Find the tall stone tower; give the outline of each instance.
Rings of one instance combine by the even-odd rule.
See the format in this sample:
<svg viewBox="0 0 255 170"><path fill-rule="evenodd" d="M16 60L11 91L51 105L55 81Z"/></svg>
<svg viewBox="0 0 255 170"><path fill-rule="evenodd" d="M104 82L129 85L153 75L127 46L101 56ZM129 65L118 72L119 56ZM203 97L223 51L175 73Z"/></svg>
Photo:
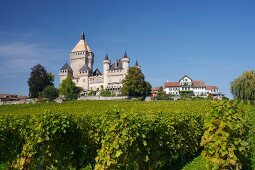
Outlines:
<svg viewBox="0 0 255 170"><path fill-rule="evenodd" d="M85 42L85 37L84 32L83 32L80 37L80 39L78 43L76 45L72 50L70 53L70 59L71 67L73 71L73 77L78 79L80 71L79 70L85 65L87 65L89 68L89 73L91 73L93 71L94 55L92 51L90 49L86 41Z"/></svg>
<svg viewBox="0 0 255 170"><path fill-rule="evenodd" d="M124 72L124 74L127 74L129 67L129 63L130 61L128 57L126 52L125 51L124 57L122 59L122 64Z"/></svg>
<svg viewBox="0 0 255 170"><path fill-rule="evenodd" d="M108 54L106 54L105 59L103 61L103 78L104 76L103 85L104 89L106 89L108 84L108 69L109 71L111 61L109 59Z"/></svg>

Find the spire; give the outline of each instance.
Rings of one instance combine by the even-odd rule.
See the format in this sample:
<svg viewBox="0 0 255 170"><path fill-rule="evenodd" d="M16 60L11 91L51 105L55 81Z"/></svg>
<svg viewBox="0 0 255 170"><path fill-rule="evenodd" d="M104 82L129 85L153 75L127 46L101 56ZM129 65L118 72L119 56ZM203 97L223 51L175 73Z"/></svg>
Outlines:
<svg viewBox="0 0 255 170"><path fill-rule="evenodd" d="M84 32L82 32L80 38L81 40L85 40L85 36Z"/></svg>
<svg viewBox="0 0 255 170"><path fill-rule="evenodd" d="M135 66L137 66L138 68L139 64L138 66L138 61L136 60Z"/></svg>
<svg viewBox="0 0 255 170"><path fill-rule="evenodd" d="M83 31L80 36L80 40L79 41L74 48L73 48L71 52L75 52L86 51L90 53L92 52L88 45L88 44L85 40L85 35Z"/></svg>
<svg viewBox="0 0 255 170"><path fill-rule="evenodd" d="M124 58L128 58L126 51L125 52L123 59Z"/></svg>
<svg viewBox="0 0 255 170"><path fill-rule="evenodd" d="M109 60L108 54L106 52L105 60Z"/></svg>

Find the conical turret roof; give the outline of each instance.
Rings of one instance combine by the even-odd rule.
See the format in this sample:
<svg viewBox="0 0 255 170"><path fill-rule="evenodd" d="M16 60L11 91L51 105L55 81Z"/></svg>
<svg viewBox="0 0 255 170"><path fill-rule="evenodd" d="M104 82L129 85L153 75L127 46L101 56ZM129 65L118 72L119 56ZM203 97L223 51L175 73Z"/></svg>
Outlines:
<svg viewBox="0 0 255 170"><path fill-rule="evenodd" d="M137 59L135 65L135 66L139 66Z"/></svg>
<svg viewBox="0 0 255 170"><path fill-rule="evenodd" d="M59 70L68 70L72 71L72 69L66 62L65 65Z"/></svg>
<svg viewBox="0 0 255 170"><path fill-rule="evenodd" d="M84 64L80 70L78 71L90 71L90 68L86 65L88 64Z"/></svg>
<svg viewBox="0 0 255 170"><path fill-rule="evenodd" d="M126 51L125 51L123 59L124 58L128 58Z"/></svg>
<svg viewBox="0 0 255 170"><path fill-rule="evenodd" d="M108 54L107 53L104 60L109 60Z"/></svg>
<svg viewBox="0 0 255 170"><path fill-rule="evenodd" d="M78 43L76 45L72 50L71 52L84 51L91 52L91 51L86 41L85 42L85 37L84 32L83 32L80 37L80 39Z"/></svg>

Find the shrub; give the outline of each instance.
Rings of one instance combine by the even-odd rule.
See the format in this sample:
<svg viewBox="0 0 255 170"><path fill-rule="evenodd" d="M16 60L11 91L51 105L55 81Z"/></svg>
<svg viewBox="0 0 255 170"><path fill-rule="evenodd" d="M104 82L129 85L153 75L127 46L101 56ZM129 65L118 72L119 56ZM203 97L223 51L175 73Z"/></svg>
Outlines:
<svg viewBox="0 0 255 170"><path fill-rule="evenodd" d="M204 134L202 138L201 145L205 148L202 152L202 156L207 160L209 169L251 169L251 154L252 150L251 145L251 139L253 135L252 124L252 113L250 109L245 109L243 104L239 104L235 101L236 102L227 101L223 101L220 103L215 105L214 108L205 121L205 130Z"/></svg>
<svg viewBox="0 0 255 170"><path fill-rule="evenodd" d="M17 160L16 167L20 169L39 169L37 168L47 169L51 167L55 167L59 169L63 169L69 167L81 167L86 159L86 141L84 141L84 138L76 123L72 119L69 115L65 114L59 114L45 113L32 117L29 121L29 129L23 129L23 133L25 134L25 143L22 152Z"/></svg>
<svg viewBox="0 0 255 170"><path fill-rule="evenodd" d="M58 89L57 89L53 86L47 86L42 92L42 97L46 98L50 101L52 101L58 97Z"/></svg>

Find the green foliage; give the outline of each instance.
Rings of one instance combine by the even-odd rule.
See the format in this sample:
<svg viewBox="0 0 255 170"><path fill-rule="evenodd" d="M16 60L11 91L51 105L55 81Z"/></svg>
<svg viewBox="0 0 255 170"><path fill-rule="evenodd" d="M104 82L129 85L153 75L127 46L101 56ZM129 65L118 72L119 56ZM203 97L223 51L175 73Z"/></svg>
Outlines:
<svg viewBox="0 0 255 170"><path fill-rule="evenodd" d="M65 96L63 97L67 100L70 100L77 99L79 93L79 89L78 89L70 76L69 76L65 79L64 79L60 85L59 90L59 94Z"/></svg>
<svg viewBox="0 0 255 170"><path fill-rule="evenodd" d="M32 70L30 74L30 76L28 80L29 92L29 97L33 98L37 98L38 97L40 92L42 92L44 88L48 86L52 86L53 85L54 77L51 73L48 73L44 67L39 64L30 69Z"/></svg>
<svg viewBox="0 0 255 170"><path fill-rule="evenodd" d="M163 92L163 88L162 85L159 89L158 93L157 91L157 96L154 98L157 100L172 100L172 98L171 94L166 94L164 90Z"/></svg>
<svg viewBox="0 0 255 170"><path fill-rule="evenodd" d="M250 109L245 109L243 104L239 104L236 102L227 101L223 101L215 105L212 111L208 116L205 121L205 131L201 141L201 144L204 148L202 155L210 164L209 169L251 169L251 137L253 136L252 123L252 113Z"/></svg>
<svg viewBox="0 0 255 170"><path fill-rule="evenodd" d="M131 67L128 72L125 78L122 83L123 83L123 86L121 90L123 95L131 96L134 97L145 96L148 92L149 84L145 82L144 74L142 72L138 67Z"/></svg>
<svg viewBox="0 0 255 170"><path fill-rule="evenodd" d="M163 87L161 85L159 89L159 90L157 94L157 95L161 96L167 94L163 91Z"/></svg>
<svg viewBox="0 0 255 170"><path fill-rule="evenodd" d="M17 155L21 153L24 142L22 138L21 132L20 130L22 127L26 122L26 120L20 120L14 117L14 115L8 114L1 114L0 117L0 162L3 162L10 166L12 162L16 157Z"/></svg>
<svg viewBox="0 0 255 170"><path fill-rule="evenodd" d="M200 156L196 158L186 165L185 166L185 167L181 169L183 170L205 170L206 168L206 160L204 159Z"/></svg>
<svg viewBox="0 0 255 170"><path fill-rule="evenodd" d="M108 113L112 117L106 117L105 124L103 124L105 130L105 134L102 139L102 145L97 154L95 169L163 169L171 169L176 168L178 160L193 156L200 149L199 144L202 133L201 116L197 115L183 113L171 114L166 115L161 113L153 114L143 114L135 113L130 115L119 111L116 111L112 113Z"/></svg>
<svg viewBox="0 0 255 170"><path fill-rule="evenodd" d="M252 137L252 166L254 170L255 168L255 132ZM255 108L253 105L253 112L252 116L253 114L252 119L253 117L252 121L253 122L252 129L254 133L255 131Z"/></svg>
<svg viewBox="0 0 255 170"><path fill-rule="evenodd" d="M96 91L91 90L90 92L89 90L88 96L95 96L96 95Z"/></svg>
<svg viewBox="0 0 255 170"><path fill-rule="evenodd" d="M23 134L24 142L21 154L18 155L15 165L16 168L23 169L47 169L53 166L59 169L63 169L69 167L80 167L87 164L88 160L87 159L86 147L87 147L86 143L88 143L81 130L74 121L70 115L66 114L59 114L45 113L38 115L32 116L27 124L27 128L21 129L21 134Z"/></svg>
<svg viewBox="0 0 255 170"><path fill-rule="evenodd" d="M104 89L103 90L102 88L101 93L100 95L106 97L110 97L112 95L111 92L111 91Z"/></svg>
<svg viewBox="0 0 255 170"><path fill-rule="evenodd" d="M3 164L0 163L0 170L4 170L8 168Z"/></svg>
<svg viewBox="0 0 255 170"><path fill-rule="evenodd" d="M182 98L194 96L194 92L191 90L186 90L184 91L179 91L180 94Z"/></svg>
<svg viewBox="0 0 255 170"><path fill-rule="evenodd" d="M145 96L149 96L151 92L152 87L150 83L147 81L146 80L146 85Z"/></svg>
<svg viewBox="0 0 255 170"><path fill-rule="evenodd" d="M231 92L235 99L242 100L255 100L255 71L246 71L240 76L231 82Z"/></svg>
<svg viewBox="0 0 255 170"><path fill-rule="evenodd" d="M8 124L1 132L5 138L3 144L0 149L5 156L1 161L9 167L25 168L36 169L40 168L45 169L55 167L58 169L79 168L91 164L93 168L96 166L105 166L105 162L115 160L109 167L121 168L121 167L145 169L151 167L155 169L172 167L177 166L179 160L190 156L196 153L199 148L199 144L202 133L202 116L205 112L205 108L209 108L209 103L203 102L154 102L102 101L73 101L60 104L52 103L48 103L6 106L0 106L1 116L0 117L1 125ZM8 131L14 132L15 140L9 135ZM113 105L124 111L112 110ZM184 112L188 106L190 108L190 112ZM51 110L45 113L44 109ZM6 143L9 139L11 144ZM112 111L108 111L110 106ZM97 156L97 162L94 161ZM104 148L106 152L102 152Z"/></svg>
<svg viewBox="0 0 255 170"><path fill-rule="evenodd" d="M91 169L180 169L189 160L195 157L203 149L201 161L199 157L187 167L197 167L197 169L204 167L204 160L210 163L209 168L239 168L250 169L251 150L250 146L252 133L250 129L252 119L250 118L251 110L250 105L241 105L226 102L220 103L215 101L216 105L212 108L212 101L205 100L201 101L158 101L154 102L124 101L71 101L60 104L52 103L9 105L0 106L0 162L4 164L7 169L15 168L24 169L80 169L85 167ZM231 159L237 157L235 164L225 164L228 163L234 163ZM219 165L217 160L223 161L223 164ZM199 145L203 143L203 148Z"/></svg>
<svg viewBox="0 0 255 170"><path fill-rule="evenodd" d="M58 97L58 89L57 89L53 86L47 86L42 92L42 97L45 98L46 98L50 101L52 101Z"/></svg>

